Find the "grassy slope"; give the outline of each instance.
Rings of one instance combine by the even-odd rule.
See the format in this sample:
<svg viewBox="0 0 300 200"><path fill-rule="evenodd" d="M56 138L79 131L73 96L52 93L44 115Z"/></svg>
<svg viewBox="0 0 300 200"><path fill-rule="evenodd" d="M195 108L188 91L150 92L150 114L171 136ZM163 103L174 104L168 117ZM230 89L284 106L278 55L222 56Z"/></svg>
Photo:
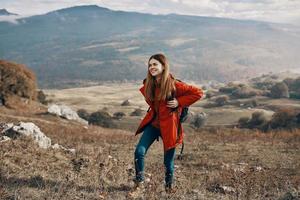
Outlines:
<svg viewBox="0 0 300 200"><path fill-rule="evenodd" d="M52 116L42 114L43 108L21 113L1 108L0 117L0 122L30 121L36 123L46 135L52 138L53 143L58 143L70 148L76 148L76 155L69 154L59 150L41 150L30 139L22 139L8 142L0 143L0 196L15 199L125 199L131 185L131 180L134 174L133 165L133 154L138 138L133 136L133 132L109 129L93 126L86 128L82 125ZM163 191L163 179L164 175L162 142L155 142L148 153L146 161L146 172L150 178L145 195L145 199L268 199L275 199L289 191L295 194L300 192L300 168L299 157L300 131L271 133L266 134L253 131L246 131L235 129L220 129L212 128L197 132L190 130L186 136L186 148L183 160L175 160L177 193L168 197ZM218 184L231 187L236 191L228 194L210 192L207 188L214 188ZM76 164L73 160L78 161L82 160L82 165Z"/></svg>

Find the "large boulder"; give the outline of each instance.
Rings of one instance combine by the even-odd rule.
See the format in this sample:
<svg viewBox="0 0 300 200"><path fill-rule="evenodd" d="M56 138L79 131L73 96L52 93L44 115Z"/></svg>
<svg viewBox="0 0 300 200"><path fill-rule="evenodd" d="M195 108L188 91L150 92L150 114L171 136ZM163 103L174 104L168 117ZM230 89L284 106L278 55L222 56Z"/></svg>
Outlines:
<svg viewBox="0 0 300 200"><path fill-rule="evenodd" d="M36 100L37 96L37 89L36 78L33 72L24 65L19 64L3 60L0 60L0 103L10 108L16 108L23 107L24 104L29 103L25 99L32 100Z"/></svg>
<svg viewBox="0 0 300 200"><path fill-rule="evenodd" d="M50 105L48 109L48 113L56 115L69 120L73 120L78 121L85 124L87 124L89 123L85 120L79 117L76 111L73 111L70 107L63 105L59 105L54 104Z"/></svg>
<svg viewBox="0 0 300 200"><path fill-rule="evenodd" d="M29 122L27 123L21 122L15 125L13 123L7 124L6 123L3 127L3 129L1 132L3 135L13 139L15 139L23 135L26 136L30 136L38 143L39 147L46 149L50 147L51 147L51 139L44 134L34 123Z"/></svg>
<svg viewBox="0 0 300 200"><path fill-rule="evenodd" d="M75 154L76 150L74 149L69 149L64 147L64 146L57 144L51 145L51 139L44 134L34 123L29 122L25 123L24 122L20 122L16 124L10 123L0 123L0 143L5 142L12 140L17 139L21 136L28 136L33 138L35 142L39 145L39 147L46 149L50 148L55 149L60 149L69 153L71 153Z"/></svg>

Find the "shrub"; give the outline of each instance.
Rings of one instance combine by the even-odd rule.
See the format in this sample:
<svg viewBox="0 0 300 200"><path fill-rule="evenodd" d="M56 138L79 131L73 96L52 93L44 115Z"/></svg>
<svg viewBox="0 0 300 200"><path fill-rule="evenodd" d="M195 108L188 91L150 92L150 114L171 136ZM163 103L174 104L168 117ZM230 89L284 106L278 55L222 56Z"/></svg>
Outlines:
<svg viewBox="0 0 300 200"><path fill-rule="evenodd" d="M37 98L39 102L45 105L49 104L48 103L47 99L46 101L46 96L42 90L39 90L37 93Z"/></svg>
<svg viewBox="0 0 300 200"><path fill-rule="evenodd" d="M300 99L300 93L292 92L290 92L289 95L291 99Z"/></svg>
<svg viewBox="0 0 300 200"><path fill-rule="evenodd" d="M113 114L113 118L116 119L120 120L121 119L125 116L126 116L124 112L116 112Z"/></svg>
<svg viewBox="0 0 300 200"><path fill-rule="evenodd" d="M247 98L255 96L257 96L259 93L252 88L248 86L243 86L236 89L236 90L232 92L232 96L236 97L237 98Z"/></svg>
<svg viewBox="0 0 300 200"><path fill-rule="evenodd" d="M9 104L8 100L10 99L19 100L22 98L28 98L26 99L36 100L37 98L37 88L35 74L24 65L17 64L15 63L2 60L0 60L0 96L2 100L4 105ZM17 96L21 98L12 98L12 96Z"/></svg>
<svg viewBox="0 0 300 200"><path fill-rule="evenodd" d="M77 112L77 113L79 117L88 121L89 121L90 114L89 114L87 110L83 109L79 109Z"/></svg>
<svg viewBox="0 0 300 200"><path fill-rule="evenodd" d="M103 111L96 111L98 112L93 112L90 116L88 121L89 123L90 124L97 125L108 128L115 128L116 126L117 125L113 122L112 118L107 112Z"/></svg>
<svg viewBox="0 0 300 200"><path fill-rule="evenodd" d="M272 87L270 92L271 92L270 94L272 98L289 98L289 89L285 83L284 82L280 82L278 83L277 83Z"/></svg>
<svg viewBox="0 0 300 200"><path fill-rule="evenodd" d="M213 92L209 91L207 93L206 91L205 97L209 99L213 96Z"/></svg>
<svg viewBox="0 0 300 200"><path fill-rule="evenodd" d="M259 128L259 127L264 125L264 124L268 123L266 116L265 117L264 112L257 111L253 113L252 112L252 116L248 124L249 128Z"/></svg>
<svg viewBox="0 0 300 200"><path fill-rule="evenodd" d="M226 95L222 95L224 96L220 96L215 99L215 103L219 106L222 106L226 104L227 102L228 104L229 97Z"/></svg>
<svg viewBox="0 0 300 200"><path fill-rule="evenodd" d="M194 115L193 119L191 120L191 124L196 128L198 129L199 128L203 127L206 123L207 118L207 114L203 112L199 113L196 113L198 114Z"/></svg>
<svg viewBox="0 0 300 200"><path fill-rule="evenodd" d="M285 82L288 86L289 90L299 93L300 93L300 77L299 77L295 79L294 80L287 83Z"/></svg>
<svg viewBox="0 0 300 200"><path fill-rule="evenodd" d="M229 83L229 84L226 85L228 86L221 87L219 90L219 92L230 94L235 90L239 88L239 86L233 83Z"/></svg>
<svg viewBox="0 0 300 200"><path fill-rule="evenodd" d="M287 78L282 81L287 85L290 90L294 82L294 79L290 78Z"/></svg>
<svg viewBox="0 0 300 200"><path fill-rule="evenodd" d="M260 82L256 82L253 84L255 88L263 90L270 90L275 84L275 82L273 81L262 81Z"/></svg>
<svg viewBox="0 0 300 200"><path fill-rule="evenodd" d="M248 126L248 124L250 120L250 118L248 117L241 117L238 121L238 123L239 127L243 128Z"/></svg>
<svg viewBox="0 0 300 200"><path fill-rule="evenodd" d="M142 110L139 108L135 109L130 115L131 116L142 116Z"/></svg>
<svg viewBox="0 0 300 200"><path fill-rule="evenodd" d="M285 110L276 111L278 112L274 113L270 122L270 125L272 129L283 128L292 128L297 126L297 121L298 121L297 117L297 113L295 111L287 109L283 109Z"/></svg>

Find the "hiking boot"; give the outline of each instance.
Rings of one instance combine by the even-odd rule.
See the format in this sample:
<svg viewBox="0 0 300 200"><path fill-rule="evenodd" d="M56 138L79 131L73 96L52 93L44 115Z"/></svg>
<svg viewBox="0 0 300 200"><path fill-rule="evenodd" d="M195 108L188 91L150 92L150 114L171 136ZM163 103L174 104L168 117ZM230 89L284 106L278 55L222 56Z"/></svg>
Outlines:
<svg viewBox="0 0 300 200"><path fill-rule="evenodd" d="M145 192L145 186L144 181L141 182L135 181L135 184L131 191L129 192L128 197L135 198L142 197L144 192Z"/></svg>
<svg viewBox="0 0 300 200"><path fill-rule="evenodd" d="M173 188L172 184L166 184L165 186L165 190L167 194L171 194L176 193L176 191L174 187Z"/></svg>

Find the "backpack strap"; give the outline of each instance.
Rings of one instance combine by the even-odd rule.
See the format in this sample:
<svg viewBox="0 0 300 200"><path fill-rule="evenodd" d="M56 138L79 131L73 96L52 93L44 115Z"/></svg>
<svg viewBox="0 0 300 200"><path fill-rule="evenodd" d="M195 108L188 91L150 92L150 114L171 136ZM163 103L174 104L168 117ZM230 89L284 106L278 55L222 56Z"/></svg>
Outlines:
<svg viewBox="0 0 300 200"><path fill-rule="evenodd" d="M180 138L181 133L180 130L180 124L181 126L179 111L178 113L178 123L177 134L177 138ZM183 141L182 143L181 150L180 151L180 155L178 155L178 159L181 160L183 159L184 143ZM176 81L182 82L184 82L178 79L176 79Z"/></svg>

